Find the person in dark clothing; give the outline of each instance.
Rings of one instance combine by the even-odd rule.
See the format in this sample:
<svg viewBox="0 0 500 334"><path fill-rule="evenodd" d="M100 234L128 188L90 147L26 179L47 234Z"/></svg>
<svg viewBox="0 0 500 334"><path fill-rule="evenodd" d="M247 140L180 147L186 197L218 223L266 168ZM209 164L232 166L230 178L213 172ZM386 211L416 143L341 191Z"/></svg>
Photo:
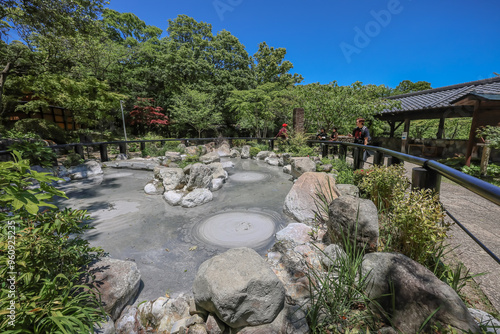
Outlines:
<svg viewBox="0 0 500 334"><path fill-rule="evenodd" d="M365 119L364 119L360 117L356 119L356 127L353 131L349 136L354 137L354 143L358 144L367 145L370 139L370 134L368 129L365 125L364 127ZM363 161L366 161L369 156L370 156L367 150L365 149L363 153Z"/></svg>
<svg viewBox="0 0 500 334"><path fill-rule="evenodd" d="M321 131L316 135L316 139L319 140L327 140L328 136L324 128L321 128Z"/></svg>
<svg viewBox="0 0 500 334"><path fill-rule="evenodd" d="M338 132L336 127L333 127L332 133L330 137L330 140L333 141L338 141ZM338 146L334 145L332 148L332 154L337 154L338 152Z"/></svg>

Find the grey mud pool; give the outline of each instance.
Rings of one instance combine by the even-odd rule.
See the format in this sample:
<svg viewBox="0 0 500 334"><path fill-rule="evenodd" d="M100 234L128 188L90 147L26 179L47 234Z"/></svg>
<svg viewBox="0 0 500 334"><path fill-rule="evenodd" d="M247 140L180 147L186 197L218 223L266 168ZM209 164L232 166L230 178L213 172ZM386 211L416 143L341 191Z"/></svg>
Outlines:
<svg viewBox="0 0 500 334"><path fill-rule="evenodd" d="M282 212L285 197L293 185L288 174L283 173L281 167L270 166L261 161L230 159L236 166L228 170L229 178L221 189L213 193L213 201L195 208L172 207L159 195L146 195L143 189L147 182L153 178L153 172L124 169L103 168L104 176L91 180L73 181L62 186L69 199L60 201L58 206L87 210L93 219L89 225L95 228L87 232L84 237L94 246L100 246L113 258L133 261L137 264L142 280L140 291L135 303L155 299L166 294L173 296L190 291L200 263L233 247L251 247L264 256L275 241L275 233L293 221Z"/></svg>

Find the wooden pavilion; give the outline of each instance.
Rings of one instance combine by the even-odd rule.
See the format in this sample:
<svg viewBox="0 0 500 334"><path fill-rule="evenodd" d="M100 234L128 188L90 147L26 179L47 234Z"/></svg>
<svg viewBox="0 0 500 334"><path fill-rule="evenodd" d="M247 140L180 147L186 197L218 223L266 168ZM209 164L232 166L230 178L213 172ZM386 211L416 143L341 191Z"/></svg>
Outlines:
<svg viewBox="0 0 500 334"><path fill-rule="evenodd" d="M389 100L400 101L400 107L382 111L376 118L389 122L390 128L390 137L394 137L394 131L404 124L404 133L408 134L411 120L428 119L440 119L439 126L436 138L442 140L445 119L449 118L472 117L472 122L467 149L466 159L469 163L474 146L480 141L476 136L476 131L479 126L496 125L500 122L500 102L498 98L500 93L500 76L496 77L443 87L389 97ZM405 153L408 151L408 138L402 138L401 151Z"/></svg>

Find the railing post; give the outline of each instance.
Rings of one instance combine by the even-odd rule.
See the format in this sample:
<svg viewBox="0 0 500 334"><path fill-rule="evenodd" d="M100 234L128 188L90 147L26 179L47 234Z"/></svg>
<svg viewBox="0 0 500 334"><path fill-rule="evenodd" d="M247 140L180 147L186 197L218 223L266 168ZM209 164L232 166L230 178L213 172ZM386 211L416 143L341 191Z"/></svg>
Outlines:
<svg viewBox="0 0 500 334"><path fill-rule="evenodd" d="M320 144L322 145L322 156L323 158L328 157L328 151L329 145L328 145L324 143Z"/></svg>
<svg viewBox="0 0 500 334"><path fill-rule="evenodd" d="M353 169L355 170L360 169L360 159L359 152L361 149L357 147L354 147L353 150Z"/></svg>
<svg viewBox="0 0 500 334"><path fill-rule="evenodd" d="M107 144L101 144L99 145L100 151L101 162L105 162L109 160L108 155L107 148Z"/></svg>
<svg viewBox="0 0 500 334"><path fill-rule="evenodd" d="M269 142L269 147L271 151L274 151L274 139L270 139Z"/></svg>
<svg viewBox="0 0 500 334"><path fill-rule="evenodd" d="M422 167L414 167L412 170L412 190L421 189L430 189L437 194L440 192L441 176L438 172Z"/></svg>
<svg viewBox="0 0 500 334"><path fill-rule="evenodd" d="M379 151L375 152L373 159L373 165L377 165L382 166L384 162L384 154L381 152L377 152Z"/></svg>
<svg viewBox="0 0 500 334"><path fill-rule="evenodd" d="M57 153L57 149L53 148L52 149L54 153L53 160L53 166L57 167L58 166Z"/></svg>
<svg viewBox="0 0 500 334"><path fill-rule="evenodd" d="M339 159L345 161L346 159L346 153L347 149L346 146L341 144L340 146L339 144Z"/></svg>
<svg viewBox="0 0 500 334"><path fill-rule="evenodd" d="M389 166L399 164L401 163L401 160L395 157L391 156L389 156L387 160L387 166Z"/></svg>
<svg viewBox="0 0 500 334"><path fill-rule="evenodd" d="M146 146L146 143L144 142L140 142L140 148L141 152L145 150Z"/></svg>
<svg viewBox="0 0 500 334"><path fill-rule="evenodd" d="M123 142L120 142L119 145L119 149L121 154L126 154L127 146L127 144Z"/></svg>
<svg viewBox="0 0 500 334"><path fill-rule="evenodd" d="M83 147L81 144L77 144L76 146L75 144L75 152L80 155L82 159L85 159Z"/></svg>

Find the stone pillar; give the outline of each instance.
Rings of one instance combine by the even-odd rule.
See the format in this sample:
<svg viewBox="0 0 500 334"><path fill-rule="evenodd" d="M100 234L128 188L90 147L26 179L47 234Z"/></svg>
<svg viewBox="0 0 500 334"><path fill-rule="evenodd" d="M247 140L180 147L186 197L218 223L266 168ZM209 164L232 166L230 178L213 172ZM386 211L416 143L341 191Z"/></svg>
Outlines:
<svg viewBox="0 0 500 334"><path fill-rule="evenodd" d="M298 132L303 133L304 131L304 126L305 116L304 109L302 108L294 108L293 111L293 130L298 133Z"/></svg>

